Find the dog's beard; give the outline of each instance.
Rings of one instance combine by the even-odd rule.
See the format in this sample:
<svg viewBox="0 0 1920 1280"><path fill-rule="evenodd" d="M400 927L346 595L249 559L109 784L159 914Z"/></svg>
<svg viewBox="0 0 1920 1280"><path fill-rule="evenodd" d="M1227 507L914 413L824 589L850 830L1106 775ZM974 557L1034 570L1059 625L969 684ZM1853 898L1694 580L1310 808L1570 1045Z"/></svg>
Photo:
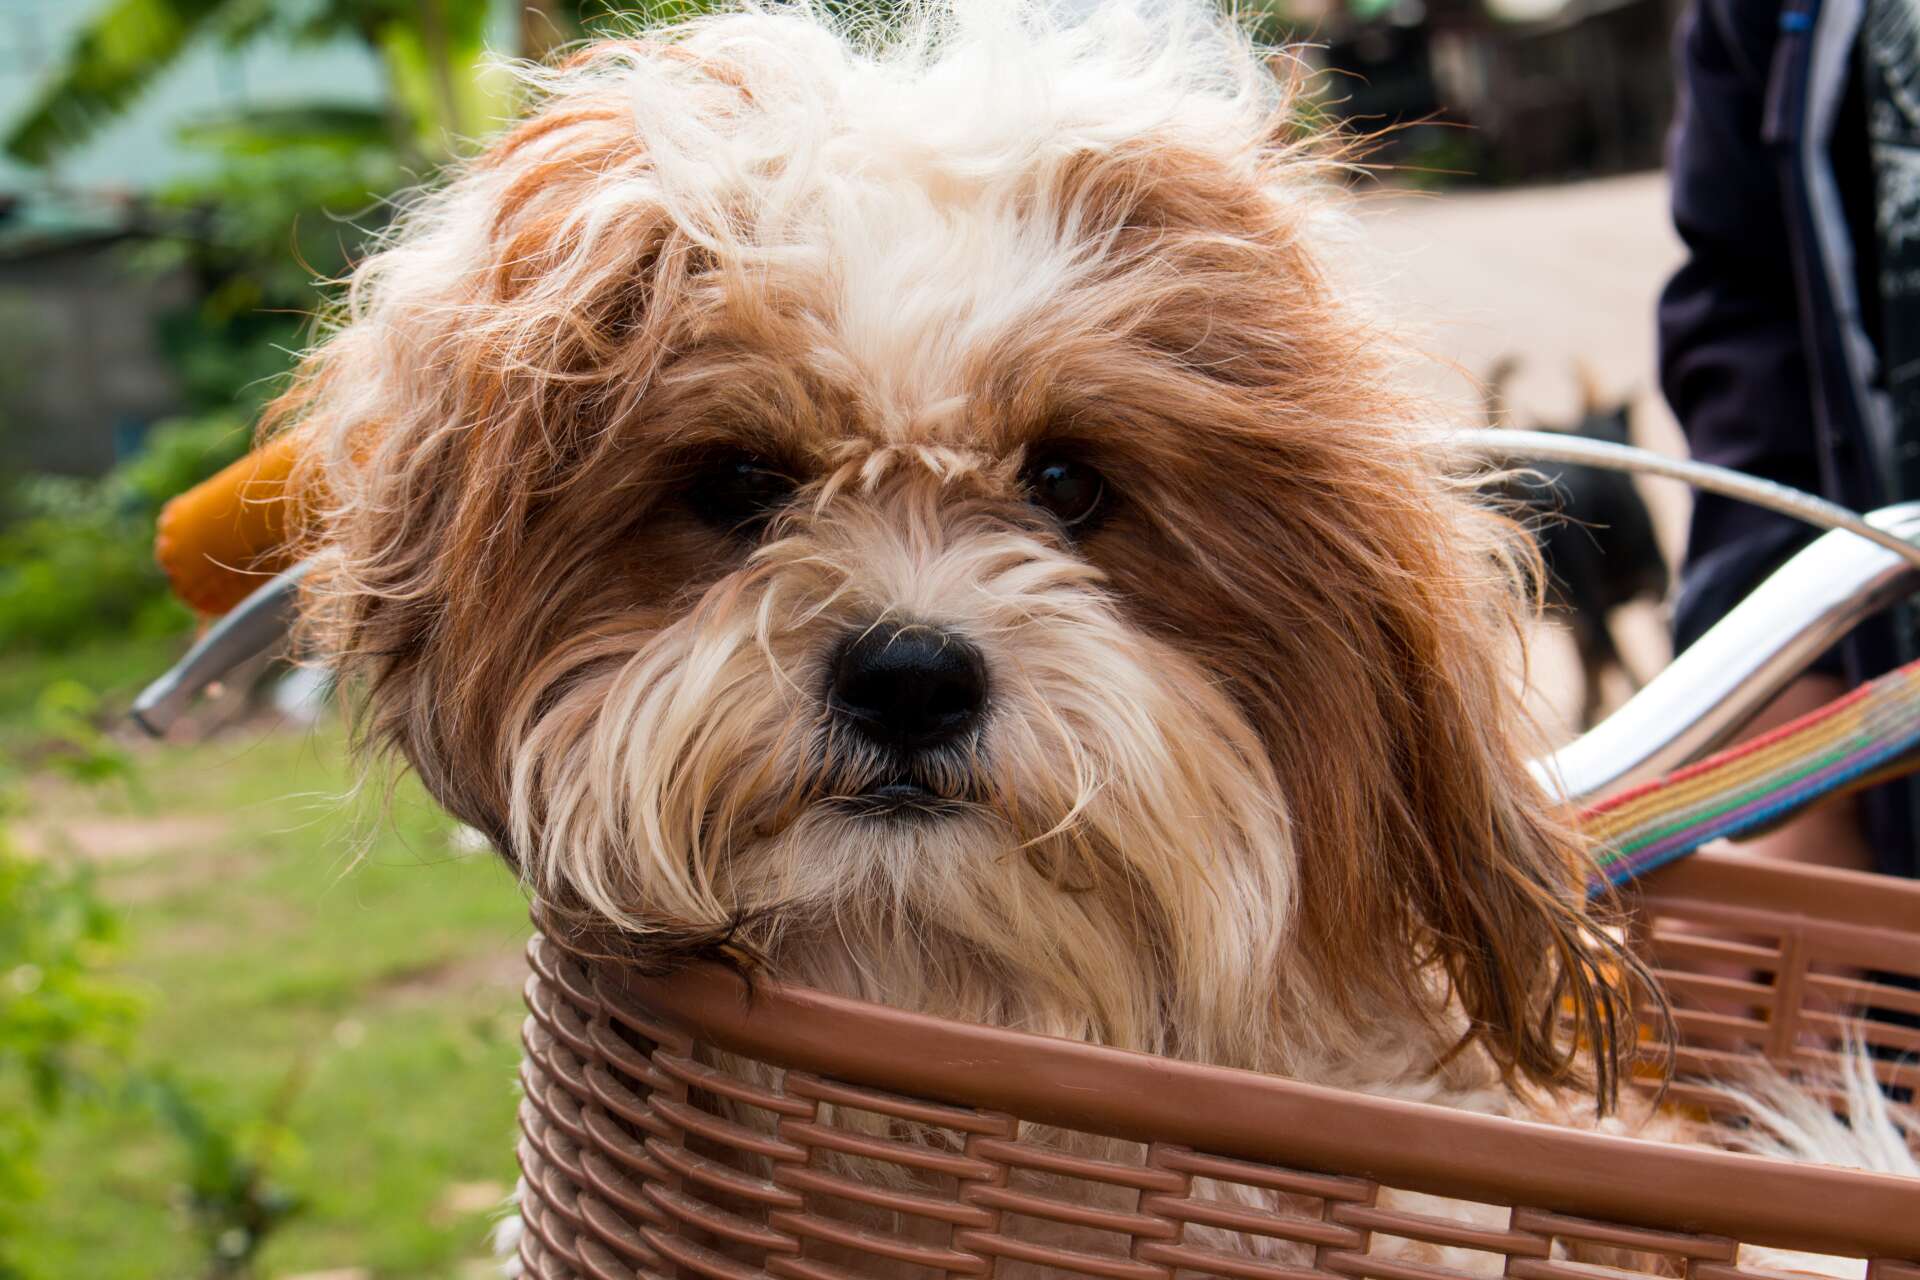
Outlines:
<svg viewBox="0 0 1920 1280"><path fill-rule="evenodd" d="M1262 742L1214 680L1172 645L1130 626L1089 565L981 501L955 498L933 483L821 500L678 618L624 635L603 630L559 648L529 683L507 732L513 749L512 838L538 888L626 929L637 946L723 937L765 959L777 975L928 1012L1213 1061L1277 1068L1268 1045L1296 880L1286 812ZM982 653L991 690L979 731L967 741L905 758L835 726L824 699L827 656L844 637L888 620L935 624L967 637Z"/></svg>

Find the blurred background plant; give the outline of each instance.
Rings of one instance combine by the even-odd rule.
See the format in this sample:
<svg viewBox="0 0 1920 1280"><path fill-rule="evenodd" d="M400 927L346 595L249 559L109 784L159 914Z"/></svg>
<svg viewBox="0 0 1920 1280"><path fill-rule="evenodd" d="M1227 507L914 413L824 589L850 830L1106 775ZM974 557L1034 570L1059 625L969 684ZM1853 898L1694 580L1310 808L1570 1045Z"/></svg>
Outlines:
<svg viewBox="0 0 1920 1280"><path fill-rule="evenodd" d="M302 1200L277 1180L276 1173L286 1149L296 1143L287 1120L307 1073L304 1063L294 1066L258 1120L239 1127L164 1070L136 1079L131 1094L148 1105L182 1145L187 1157L182 1196L184 1211L201 1243L205 1280L246 1280L255 1275L260 1254L275 1232L302 1209Z"/></svg>
<svg viewBox="0 0 1920 1280"><path fill-rule="evenodd" d="M164 501L243 454L250 436L245 420L230 412L214 412L155 424L143 449L98 478L24 472L16 477L6 497L7 517L0 527L0 649L53 649L101 636L154 636L181 632L191 625L191 615L168 594L151 555L154 518Z"/></svg>
<svg viewBox="0 0 1920 1280"><path fill-rule="evenodd" d="M76 14L59 0L30 0L28 17L52 33L30 84L0 85L0 332L0 767L13 773L0 823L0 1278L195 1276L221 1280L350 1264L404 1276L451 1275L485 1255L486 1216L504 1197L511 1169L515 957L525 913L508 877L478 858L449 871L451 824L416 802L367 841L352 891L331 889L348 860L335 824L301 824L299 796L344 789L331 729L234 761L217 745L149 751L120 732L126 697L184 645L195 619L169 595L152 559L153 520L163 502L244 453L259 406L278 389L328 280L340 278L388 217L393 194L421 181L507 111L506 80L485 68L488 49L537 53L579 31L576 9L472 0L104 0ZM300 1131L327 1135L312 1161ZM427 1096L405 1116L394 1092Z"/></svg>
<svg viewBox="0 0 1920 1280"><path fill-rule="evenodd" d="M127 274L174 284L173 296L152 310L155 353L171 375L176 412L144 431L137 451L102 476L39 475L22 466L0 501L0 646L55 647L96 635L184 630L192 620L168 598L150 555L151 523L161 502L244 452L251 420L289 365L318 298L314 284L343 276L360 246L384 221L386 197L450 156L459 139L480 134L509 104L482 64L500 5L483 0L330 0L280 5L263 0L108 0L71 33L69 45L7 127L3 147L14 160L53 175L59 162L123 115L197 43L213 42L231 51L262 42L290 49L352 40L379 66L386 96L358 102L326 97L264 105L218 104L177 121L173 142L196 162L157 182L128 216L132 233L113 246ZM46 199L65 195L50 175Z"/></svg>
<svg viewBox="0 0 1920 1280"><path fill-rule="evenodd" d="M0 776L0 1280L33 1280L44 1273L24 1258L18 1246L35 1235L35 1209L54 1209L71 1187L49 1187L41 1165L42 1132L76 1107L140 1125L147 1116L173 1138L181 1155L177 1194L182 1217L199 1243L198 1273L207 1280L248 1280L267 1241L301 1206L277 1177L278 1165L294 1142L287 1119L307 1074L307 1062L298 1061L256 1114L207 1096L220 1091L203 1081L188 1083L176 1064L154 1061L137 1034L149 1001L112 967L122 939L122 919L98 889L96 872L87 862L25 851L8 833L18 805L16 784ZM37 713L41 759L84 792L116 784L140 807L150 802L130 753L100 728L98 698L75 681L57 681L43 691Z"/></svg>
<svg viewBox="0 0 1920 1280"><path fill-rule="evenodd" d="M0 790L0 1278L11 1280L28 1275L11 1245L27 1233L27 1215L46 1192L39 1159L44 1126L78 1097L98 1092L103 1071L116 1068L126 1048L138 1003L130 992L105 973L106 960L117 931L116 919L99 897L85 867L56 865L24 855L9 839L4 825L15 802L11 794Z"/></svg>

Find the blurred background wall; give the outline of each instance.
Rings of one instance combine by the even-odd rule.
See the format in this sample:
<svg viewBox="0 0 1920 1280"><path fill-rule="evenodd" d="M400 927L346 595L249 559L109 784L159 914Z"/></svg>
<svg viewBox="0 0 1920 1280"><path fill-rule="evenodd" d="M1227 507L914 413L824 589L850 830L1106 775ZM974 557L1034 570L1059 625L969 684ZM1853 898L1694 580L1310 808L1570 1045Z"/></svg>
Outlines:
<svg viewBox="0 0 1920 1280"><path fill-rule="evenodd" d="M343 36L298 41L279 33L238 43L206 39L190 42L165 64L155 57L150 81L116 111L106 103L57 103L49 113L55 142L31 153L45 164L30 164L12 152L0 152L0 421L11 425L0 445L5 459L30 470L97 475L137 448L151 424L188 407L187 388L167 358L162 329L199 300L204 283L181 265L141 270L141 244L199 232L183 210L163 208L165 194L214 177L221 162L217 152L182 135L254 113L323 102L377 111L384 93L378 60L364 45ZM96 12L76 0L11 0L0 18L0 120L22 121L65 66Z"/></svg>
<svg viewBox="0 0 1920 1280"><path fill-rule="evenodd" d="M1396 126L1402 130L1383 155L1393 162L1434 171L1419 182L1498 185L1558 181L1658 167L1672 95L1665 52L1681 0L1300 0L1275 15L1278 23L1325 46L1313 59L1339 78L1327 91L1334 112L1358 124Z"/></svg>

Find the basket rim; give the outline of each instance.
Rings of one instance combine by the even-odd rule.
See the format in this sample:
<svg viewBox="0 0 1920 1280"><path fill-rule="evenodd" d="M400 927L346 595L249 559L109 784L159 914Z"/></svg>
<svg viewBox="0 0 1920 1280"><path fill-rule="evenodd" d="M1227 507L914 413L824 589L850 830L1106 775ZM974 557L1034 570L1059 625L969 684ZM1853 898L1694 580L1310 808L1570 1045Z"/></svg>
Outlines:
<svg viewBox="0 0 1920 1280"><path fill-rule="evenodd" d="M1393 1187L1685 1234L1854 1257L1920 1260L1920 1183L1906 1177L1669 1144L1474 1113L1032 1033L956 1022L700 964L663 978L601 963L593 987L610 1016L662 1021L732 1054L893 1094L1017 1116L1027 1121L1314 1172L1363 1177ZM1810 878L1799 868L1769 867L1746 900L1804 902L1815 878L1864 881L1837 885L1847 900L1871 890L1874 923L1920 917L1920 885L1826 871ZM1708 854L1682 875L1652 877L1652 898L1681 882L1746 874L1751 860ZM529 956L546 978L555 980L547 945L566 951L564 942L535 938Z"/></svg>
<svg viewBox="0 0 1920 1280"><path fill-rule="evenodd" d="M1697 852L1666 864L1619 893L1629 906L1639 901L1666 906L1684 905L1689 913L1703 920L1716 914L1734 917L1758 912L1789 921L1826 945L1835 946L1866 964L1881 963L1895 969L1920 959L1920 881L1835 868L1774 862L1737 854Z"/></svg>

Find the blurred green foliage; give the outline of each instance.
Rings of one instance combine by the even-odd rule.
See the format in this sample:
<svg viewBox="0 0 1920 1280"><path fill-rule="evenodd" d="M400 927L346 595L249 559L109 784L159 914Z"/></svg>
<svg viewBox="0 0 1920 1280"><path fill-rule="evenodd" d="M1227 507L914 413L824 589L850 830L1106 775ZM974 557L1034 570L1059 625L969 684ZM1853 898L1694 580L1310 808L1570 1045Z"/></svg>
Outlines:
<svg viewBox="0 0 1920 1280"><path fill-rule="evenodd" d="M203 117L188 124L179 141L215 157L200 176L148 195L148 233L127 248L127 270L188 279L193 301L161 319L158 345L177 375L189 415L149 430L141 452L101 479L29 474L0 482L0 647L51 649L109 635L147 636L186 629L192 616L172 600L151 556L153 520L163 502L245 452L252 422L305 342L323 284L343 278L367 239L386 220L389 196L449 154L456 138L479 131L506 107L482 70L491 0L105 0L83 27L38 99L6 128L4 147L27 163L46 164L125 109L196 40L362 41L382 61L392 100L375 106L319 102Z"/></svg>
<svg viewBox="0 0 1920 1280"><path fill-rule="evenodd" d="M296 131L290 129L279 143L269 143L250 125L205 123L188 134L192 145L213 152L220 162L206 175L155 194L156 213L174 233L145 241L131 251L131 269L159 274L182 272L194 285L195 302L163 318L158 341L194 410L254 417L309 336L310 321L327 283L344 277L369 237L386 221L386 197L405 184L405 172L378 135Z"/></svg>
<svg viewBox="0 0 1920 1280"><path fill-rule="evenodd" d="M0 842L0 1101L0 1269L0 1279L25 1275L6 1244L20 1234L22 1217L43 1191L38 1158L45 1122L90 1082L88 1059L112 1053L124 1040L131 1023L131 1000L117 984L101 975L99 956L111 940L113 918L99 903L84 872L28 859Z"/></svg>
<svg viewBox="0 0 1920 1280"><path fill-rule="evenodd" d="M9 794L0 793L0 1280L28 1275L7 1244L21 1235L24 1216L44 1191L39 1156L47 1121L79 1095L98 1092L102 1075L124 1053L138 1005L128 990L104 971L118 929L115 918L98 897L87 869L28 857L9 840L4 822L14 802Z"/></svg>
<svg viewBox="0 0 1920 1280"><path fill-rule="evenodd" d="M490 0L104 0L80 30L56 72L5 134L6 152L27 164L44 165L91 136L100 125L126 109L196 41L212 39L234 48L265 38L295 43L351 39L360 42L380 61L390 93L389 109L378 116L395 150L429 162L448 155L454 139L480 133L497 107L482 68L494 5Z"/></svg>
<svg viewBox="0 0 1920 1280"><path fill-rule="evenodd" d="M362 1268L377 1280L453 1280L498 1273L487 1261L489 1221L512 1185L521 970L516 958L529 929L524 899L498 859L455 840L451 822L409 781L388 798L363 842L342 832L342 731L332 728L133 749L142 787L88 786L45 774L21 789L15 830L56 867L89 860L88 889L111 910L99 977L139 996L140 1012L124 1051L95 1054L90 1086L40 1124L36 1181L47 1189L40 1203L10 1202L19 1230L0 1224L0 1248L29 1280L227 1280ZM75 693L50 718L48 705L10 713L44 735L81 703ZM64 656L0 654L0 664L60 670ZM0 1084L0 1115L16 1098Z"/></svg>
<svg viewBox="0 0 1920 1280"><path fill-rule="evenodd" d="M49 681L40 692L35 709L35 728L38 759L52 771L84 785L98 786L113 782L122 783L130 796L145 799L131 753L100 725L105 714L100 696L77 680L61 678Z"/></svg>
<svg viewBox="0 0 1920 1280"><path fill-rule="evenodd" d="M294 1141L286 1119L305 1079L305 1069L298 1067L289 1074L263 1117L238 1126L169 1073L161 1071L138 1080L134 1091L174 1135L186 1152L184 1208L201 1241L207 1280L239 1280L254 1275L258 1257L272 1235L302 1208L304 1202L273 1176L275 1155Z"/></svg>
<svg viewBox="0 0 1920 1280"><path fill-rule="evenodd" d="M242 420L229 414L214 413L155 427L145 450L99 479L31 474L17 479L0 500L8 515L0 527L0 648L55 648L102 634L143 636L181 630L192 622L190 614L170 596L152 555L153 520L164 500L243 454L249 438Z"/></svg>
<svg viewBox="0 0 1920 1280"><path fill-rule="evenodd" d="M238 1105L164 1061L156 1063L136 1033L148 1009L131 984L115 971L124 927L100 891L93 867L50 841L43 823L38 847L27 850L10 838L8 824L19 804L15 789L0 789L0 1280L50 1280L52 1273L13 1244L32 1237L37 1204L64 1191L43 1169L44 1142L76 1107L171 1134L180 1152L178 1205L200 1244L196 1270L207 1280L243 1280L254 1275L259 1253L302 1203L276 1176L281 1155L294 1145L287 1118L307 1073L302 1059L258 1112ZM88 795L113 782L142 811L153 805L129 751L102 727L110 715L97 694L71 678L46 681L31 717L35 757Z"/></svg>

